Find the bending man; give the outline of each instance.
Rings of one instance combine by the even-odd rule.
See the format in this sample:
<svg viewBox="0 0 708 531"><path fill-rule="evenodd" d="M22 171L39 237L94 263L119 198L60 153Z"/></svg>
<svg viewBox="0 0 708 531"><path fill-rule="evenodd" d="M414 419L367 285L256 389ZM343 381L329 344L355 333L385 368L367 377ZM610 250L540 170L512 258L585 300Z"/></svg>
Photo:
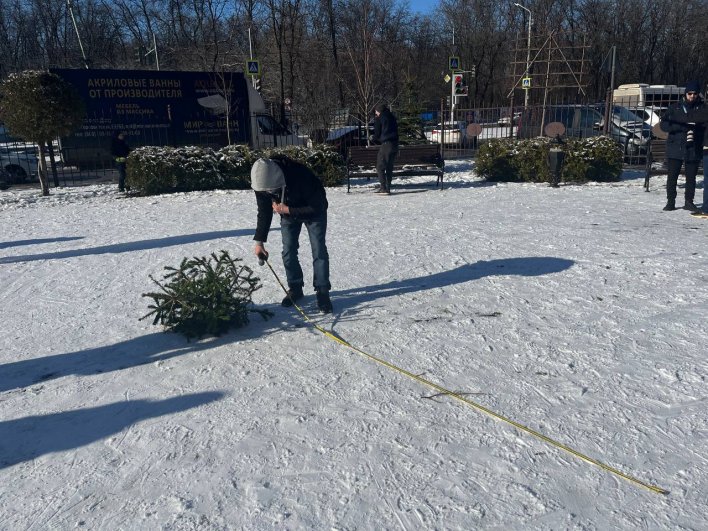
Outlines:
<svg viewBox="0 0 708 531"><path fill-rule="evenodd" d="M256 194L258 210L254 254L260 258L267 258L268 254L264 246L270 229L273 213L281 215L282 257L289 289L281 304L287 308L303 297L303 272L298 259L299 237L303 224L307 230L311 246L313 261L313 284L316 292L318 308L324 313L332 313L332 306L329 294L331 287L329 280L329 256L325 241L326 233L328 204L324 187L318 177L304 165L285 157L274 157L270 159L260 159L255 162L251 171L251 186Z"/></svg>

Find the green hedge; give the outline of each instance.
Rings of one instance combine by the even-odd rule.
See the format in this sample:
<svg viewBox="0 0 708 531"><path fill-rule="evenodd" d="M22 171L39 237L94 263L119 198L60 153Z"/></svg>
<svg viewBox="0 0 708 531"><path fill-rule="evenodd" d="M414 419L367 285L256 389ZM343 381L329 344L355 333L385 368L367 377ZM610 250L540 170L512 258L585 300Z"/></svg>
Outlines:
<svg viewBox="0 0 708 531"><path fill-rule="evenodd" d="M341 154L336 151L333 147L323 144L319 144L311 148L300 146L287 146L280 148L270 148L262 150L256 158L261 157L270 157L277 154L284 154L292 159L302 163L312 170L322 181L325 187L332 187L342 185L346 177L346 164Z"/></svg>
<svg viewBox="0 0 708 531"><path fill-rule="evenodd" d="M477 156L475 168L478 175L490 181L523 182L551 182L551 177L548 165L548 152L554 140L543 137L525 140L501 139L493 139L481 145ZM622 150L611 138L604 136L582 139L565 139L562 147L566 155L560 181L580 183L591 181L609 182L619 180L622 170Z"/></svg>
<svg viewBox="0 0 708 531"><path fill-rule="evenodd" d="M192 146L175 148L169 147L141 147L132 151L127 160L127 175L126 184L134 191L144 195L217 189L248 189L250 185L250 170L254 161L261 157L268 157L278 154L283 154L303 163L322 179L324 186L337 186L343 184L346 173L345 163L341 155L328 146L320 146L309 148L292 146L254 151L243 145L233 145L216 150Z"/></svg>

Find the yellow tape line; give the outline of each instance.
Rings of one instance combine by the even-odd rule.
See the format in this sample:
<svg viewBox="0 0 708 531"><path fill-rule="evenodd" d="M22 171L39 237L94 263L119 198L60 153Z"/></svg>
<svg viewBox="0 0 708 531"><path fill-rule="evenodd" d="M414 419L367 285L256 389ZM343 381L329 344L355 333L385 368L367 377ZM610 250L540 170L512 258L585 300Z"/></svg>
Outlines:
<svg viewBox="0 0 708 531"><path fill-rule="evenodd" d="M422 384L432 388L496 419L504 422L576 457L586 462L596 466L625 480L645 488L653 492L667 495L669 491L642 481L619 470L603 463L541 433L489 409L477 403L424 378L364 351L326 330L321 327L309 318L302 308L293 301L294 306L307 322L324 335L329 338L382 365L400 373ZM286 294L287 290L277 274L268 261L265 262Z"/></svg>

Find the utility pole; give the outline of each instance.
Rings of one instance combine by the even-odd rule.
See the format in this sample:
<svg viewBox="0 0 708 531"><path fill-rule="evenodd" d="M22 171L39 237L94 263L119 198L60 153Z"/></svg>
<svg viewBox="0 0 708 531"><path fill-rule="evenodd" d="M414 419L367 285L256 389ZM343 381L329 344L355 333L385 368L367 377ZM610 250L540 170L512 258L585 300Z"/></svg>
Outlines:
<svg viewBox="0 0 708 531"><path fill-rule="evenodd" d="M524 6L518 3L514 3L514 5L522 9L528 13L528 20L527 43L527 48L526 71L525 76L526 78L530 77L530 66L531 44L532 15L530 10ZM527 109L529 100L529 89L527 88L523 90L525 90L524 106Z"/></svg>
<svg viewBox="0 0 708 531"><path fill-rule="evenodd" d="M450 121L453 122L454 120L454 114L456 105L455 86L454 80L451 88L451 100L450 102L451 106L450 117ZM452 53L455 54L455 29L454 22L451 22L452 30ZM444 135L444 115L442 121L442 126L441 135ZM453 73L453 79L454 77L454 71Z"/></svg>
<svg viewBox="0 0 708 531"><path fill-rule="evenodd" d="M153 48L147 51L146 56L152 53L154 53L155 56L156 70L160 70L158 53L157 49L156 38L154 31L152 34L153 46Z"/></svg>
<svg viewBox="0 0 708 531"><path fill-rule="evenodd" d="M610 90L613 91L614 89L614 80L615 76L616 60L616 45L612 45L612 50L611 71Z"/></svg>
<svg viewBox="0 0 708 531"><path fill-rule="evenodd" d="M248 29L249 51L249 60L253 60L252 40L251 33L251 27L250 25ZM257 80L256 76L251 76L251 80L253 88L257 90L261 89Z"/></svg>
<svg viewBox="0 0 708 531"><path fill-rule="evenodd" d="M87 59L82 43L75 17L74 17L72 0L67 0L67 7L69 11L73 24L77 37L84 64L85 68L89 70L89 67Z"/></svg>

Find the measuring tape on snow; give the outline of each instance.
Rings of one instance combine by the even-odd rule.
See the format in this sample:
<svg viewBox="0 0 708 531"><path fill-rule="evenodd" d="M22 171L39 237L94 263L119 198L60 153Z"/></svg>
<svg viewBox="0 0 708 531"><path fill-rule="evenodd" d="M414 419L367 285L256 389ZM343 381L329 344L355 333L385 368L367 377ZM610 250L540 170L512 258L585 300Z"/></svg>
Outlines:
<svg viewBox="0 0 708 531"><path fill-rule="evenodd" d="M338 336L324 329L312 320L294 300L293 305L302 316L305 321L328 338L346 347L371 360L408 377L443 394L459 401L498 420L508 424L545 442L578 458L588 463L596 466L629 482L659 494L669 494L669 491L638 479L586 455L533 429L489 409L459 394L400 367L383 359L366 352ZM287 295L288 291L267 259L263 260L268 266L276 280Z"/></svg>

